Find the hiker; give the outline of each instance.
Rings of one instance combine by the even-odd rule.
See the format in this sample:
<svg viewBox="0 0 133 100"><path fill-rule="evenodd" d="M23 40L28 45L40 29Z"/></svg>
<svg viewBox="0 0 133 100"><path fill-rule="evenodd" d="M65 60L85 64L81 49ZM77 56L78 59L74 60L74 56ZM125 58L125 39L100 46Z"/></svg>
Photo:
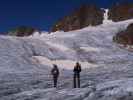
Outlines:
<svg viewBox="0 0 133 100"><path fill-rule="evenodd" d="M59 74L59 70L57 65L55 64L53 64L53 69L52 67L51 74L53 75L54 87L57 87L57 82Z"/></svg>
<svg viewBox="0 0 133 100"><path fill-rule="evenodd" d="M76 87L80 88L80 78L81 66L78 61L76 64L77 65L75 65L73 70L74 74L73 80L74 84L74 88L76 88ZM78 87L77 85L78 83Z"/></svg>

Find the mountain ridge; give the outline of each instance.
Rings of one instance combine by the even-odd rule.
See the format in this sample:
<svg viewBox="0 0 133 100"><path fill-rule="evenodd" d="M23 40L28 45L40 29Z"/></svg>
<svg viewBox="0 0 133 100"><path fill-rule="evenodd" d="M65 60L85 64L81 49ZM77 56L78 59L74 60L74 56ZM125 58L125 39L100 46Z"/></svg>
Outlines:
<svg viewBox="0 0 133 100"><path fill-rule="evenodd" d="M73 11L70 15L66 16L60 20L56 22L53 26L51 30L53 32L61 30L64 31L69 31L79 29L86 27L90 25L91 26L96 26L102 24L104 19L104 14L105 10L97 7L94 5L89 5L85 4L87 5L80 5L82 6L77 9L78 10ZM126 3L128 4L123 4L112 6L113 7L109 8L108 15L110 20L115 21L121 21L133 18L133 13L132 8L133 10L133 4L130 4Z"/></svg>

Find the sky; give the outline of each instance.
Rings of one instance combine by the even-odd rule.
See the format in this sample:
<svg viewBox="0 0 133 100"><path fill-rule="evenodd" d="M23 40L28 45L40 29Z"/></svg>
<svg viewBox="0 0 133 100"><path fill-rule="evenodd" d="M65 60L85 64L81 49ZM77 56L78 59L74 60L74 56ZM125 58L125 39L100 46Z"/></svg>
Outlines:
<svg viewBox="0 0 133 100"><path fill-rule="evenodd" d="M1 34L6 32L18 26L28 26L36 28L40 30L47 31L49 31L54 23L60 19L64 16L69 14L75 9L79 7L80 5L85 4L94 4L98 6L98 7L105 8L111 7L114 4L125 1L133 2L133 0L0 0L0 32Z"/></svg>

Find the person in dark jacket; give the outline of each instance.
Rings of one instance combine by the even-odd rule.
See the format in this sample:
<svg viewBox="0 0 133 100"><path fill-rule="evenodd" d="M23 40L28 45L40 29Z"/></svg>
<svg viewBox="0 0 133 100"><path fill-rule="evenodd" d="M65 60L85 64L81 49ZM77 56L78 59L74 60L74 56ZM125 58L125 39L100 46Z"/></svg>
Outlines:
<svg viewBox="0 0 133 100"><path fill-rule="evenodd" d="M59 70L57 65L53 64L53 69L52 67L51 74L53 75L54 87L57 87L57 82L59 75Z"/></svg>
<svg viewBox="0 0 133 100"><path fill-rule="evenodd" d="M81 66L78 61L76 64L77 65L75 65L73 70L74 74L73 80L74 84L74 88L78 87L79 89L80 87L80 78ZM78 84L78 85L77 86L77 84Z"/></svg>

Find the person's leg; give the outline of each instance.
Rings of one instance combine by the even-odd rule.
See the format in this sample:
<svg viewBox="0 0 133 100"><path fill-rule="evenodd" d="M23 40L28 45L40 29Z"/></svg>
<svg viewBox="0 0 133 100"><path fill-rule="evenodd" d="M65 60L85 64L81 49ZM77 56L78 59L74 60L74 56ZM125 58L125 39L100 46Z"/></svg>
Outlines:
<svg viewBox="0 0 133 100"><path fill-rule="evenodd" d="M74 74L73 80L74 88L76 88L76 75Z"/></svg>
<svg viewBox="0 0 133 100"><path fill-rule="evenodd" d="M57 87L57 77L54 77L54 87Z"/></svg>
<svg viewBox="0 0 133 100"><path fill-rule="evenodd" d="M78 84L78 88L80 88L80 74L77 75Z"/></svg>

